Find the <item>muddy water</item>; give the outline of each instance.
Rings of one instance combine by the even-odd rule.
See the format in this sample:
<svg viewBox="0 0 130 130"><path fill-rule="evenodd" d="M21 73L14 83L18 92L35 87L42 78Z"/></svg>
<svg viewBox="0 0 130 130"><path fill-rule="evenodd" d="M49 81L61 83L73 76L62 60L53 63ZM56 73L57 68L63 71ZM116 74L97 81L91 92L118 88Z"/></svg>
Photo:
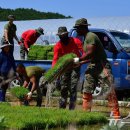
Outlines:
<svg viewBox="0 0 130 130"><path fill-rule="evenodd" d="M66 128L62 128L48 129L49 130L100 130L102 127L102 125L94 125L90 126L92 125L88 126L77 126L73 124L72 125L68 125Z"/></svg>

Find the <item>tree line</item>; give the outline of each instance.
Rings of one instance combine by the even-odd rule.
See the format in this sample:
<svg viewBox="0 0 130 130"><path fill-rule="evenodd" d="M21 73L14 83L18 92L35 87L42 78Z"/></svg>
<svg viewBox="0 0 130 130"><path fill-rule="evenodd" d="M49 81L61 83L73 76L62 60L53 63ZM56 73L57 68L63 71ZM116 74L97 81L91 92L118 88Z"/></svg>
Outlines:
<svg viewBox="0 0 130 130"><path fill-rule="evenodd" d="M8 15L12 14L13 15L16 17L16 20L36 20L40 19L38 20L43 19L58 19L73 18L70 16L66 16L62 14L50 12L41 12L31 8L32 9L26 8L21 8L13 9L9 9L1 8L0 6L0 21L7 21L7 19Z"/></svg>

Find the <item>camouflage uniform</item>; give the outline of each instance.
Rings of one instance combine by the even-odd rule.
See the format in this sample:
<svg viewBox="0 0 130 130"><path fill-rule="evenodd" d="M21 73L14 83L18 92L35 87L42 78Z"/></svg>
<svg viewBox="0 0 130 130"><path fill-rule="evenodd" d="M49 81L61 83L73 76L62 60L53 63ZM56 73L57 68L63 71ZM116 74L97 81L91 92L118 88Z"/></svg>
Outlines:
<svg viewBox="0 0 130 130"><path fill-rule="evenodd" d="M78 67L74 69L72 67L70 71L69 69L61 78L61 98L59 103L59 107L62 108L66 108L67 103L68 91L70 95L70 100L69 109L72 110L75 108L76 99L77 95L77 86L80 74L80 67ZM54 55L53 59L52 66L54 66L58 60L58 59L64 55L71 53L73 53L77 55L79 58L83 54L83 50L81 41L80 40L76 38L68 37L66 43L63 43L63 39L56 43L55 47L54 48ZM66 27L60 27L59 26L57 35L62 36L63 34L67 34L68 36L68 32Z"/></svg>
<svg viewBox="0 0 130 130"><path fill-rule="evenodd" d="M69 92L70 98L70 103L69 101L70 105L69 103L69 109L74 109L75 107L75 105L77 97L77 83L79 79L80 73L80 68L75 68L77 69L70 70L63 75L61 79L62 79L61 82L61 94L60 103L59 101L60 108L66 108L67 100L68 96L68 92Z"/></svg>
<svg viewBox="0 0 130 130"><path fill-rule="evenodd" d="M111 67L109 63L106 59L107 57L103 47L100 41L97 36L93 33L89 32L86 37L84 43L84 49L85 53L87 51L86 49L86 45L91 44L95 44L96 46L97 51L94 52L93 57L91 62L88 66L85 74L85 80L83 90L83 92L87 92L89 93L93 92L95 88L95 83L96 85L99 81L101 86L102 87L104 91L105 89L106 91L108 90L110 85L112 82L113 77L111 71ZM107 73L108 73L111 79L112 80L108 80L108 78L104 72L104 71L102 70L107 69Z"/></svg>
<svg viewBox="0 0 130 130"><path fill-rule="evenodd" d="M8 39L11 45L12 44L13 45L10 50L10 51L13 56L14 47L14 43L13 39L17 30L17 28L15 24L11 24L7 23L4 27L4 29L8 31ZM2 39L2 42L6 41L5 40L4 36Z"/></svg>
<svg viewBox="0 0 130 130"><path fill-rule="evenodd" d="M86 77L83 88L83 92L89 95L88 98L86 95L86 100L83 96L83 101L86 102L88 100L90 104L88 104L88 108L92 109L91 108L91 99L92 101L91 93L94 91L95 87L95 83L96 85L99 81L100 87L102 87L102 93L106 93L109 92L107 96L108 100L108 103L111 108L112 113L113 111L113 115L115 118L119 118L120 115L119 110L118 102L114 88L112 85L113 83L113 77L110 64L106 59L107 57L103 47L102 44L97 36L93 33L89 32L90 33L87 33L84 44L84 51L87 51L86 48L87 45L92 44L96 46L96 49L93 55L93 58L91 58L91 63L89 64L85 74L85 79Z"/></svg>

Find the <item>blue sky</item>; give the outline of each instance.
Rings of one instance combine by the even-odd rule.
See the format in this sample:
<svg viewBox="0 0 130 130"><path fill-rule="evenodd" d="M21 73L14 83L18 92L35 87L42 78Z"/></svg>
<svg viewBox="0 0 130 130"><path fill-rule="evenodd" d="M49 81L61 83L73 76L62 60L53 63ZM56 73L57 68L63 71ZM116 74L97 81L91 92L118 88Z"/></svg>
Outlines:
<svg viewBox="0 0 130 130"><path fill-rule="evenodd" d="M130 16L130 0L0 0L0 7L5 8L11 8L13 9L22 7L27 8L33 8L40 11L52 12L56 12L61 13L68 16L69 15L73 16L74 18L87 17L91 18L92 17L99 17L116 16Z"/></svg>

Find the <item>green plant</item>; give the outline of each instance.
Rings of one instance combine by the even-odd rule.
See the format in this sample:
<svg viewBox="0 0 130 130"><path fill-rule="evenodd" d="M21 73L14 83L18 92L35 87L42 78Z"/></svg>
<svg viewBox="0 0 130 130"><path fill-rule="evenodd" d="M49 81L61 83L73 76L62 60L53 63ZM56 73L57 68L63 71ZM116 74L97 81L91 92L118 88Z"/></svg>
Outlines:
<svg viewBox="0 0 130 130"><path fill-rule="evenodd" d="M23 128L34 130L37 128L41 129L58 127L62 127L66 126L71 123L73 124L74 123L78 125L82 125L97 124L103 124L107 122L107 119L104 114L97 112L87 112L76 110L72 111L59 109L49 109L33 107L18 106L14 106L12 107L8 105L0 104L0 117L3 116L5 117L6 121L4 124L5 127L15 129L25 129Z"/></svg>
<svg viewBox="0 0 130 130"><path fill-rule="evenodd" d="M30 50L28 54L28 58L26 59L31 60L45 60L49 59L47 58L52 59L53 56L51 52L50 54L48 53L53 51L53 46L51 45L47 46L39 45L32 45L30 48Z"/></svg>
<svg viewBox="0 0 130 130"><path fill-rule="evenodd" d="M45 80L49 81L47 82L52 82L53 81L59 76L67 70L68 68L69 66L69 68L72 67L73 63L73 58L77 56L76 55L72 53L68 54L67 54L59 58L59 59L55 65L55 66L50 69L44 74Z"/></svg>
<svg viewBox="0 0 130 130"><path fill-rule="evenodd" d="M18 98L18 99L23 100L29 91L29 90L23 87L15 87L10 90L12 94Z"/></svg>

